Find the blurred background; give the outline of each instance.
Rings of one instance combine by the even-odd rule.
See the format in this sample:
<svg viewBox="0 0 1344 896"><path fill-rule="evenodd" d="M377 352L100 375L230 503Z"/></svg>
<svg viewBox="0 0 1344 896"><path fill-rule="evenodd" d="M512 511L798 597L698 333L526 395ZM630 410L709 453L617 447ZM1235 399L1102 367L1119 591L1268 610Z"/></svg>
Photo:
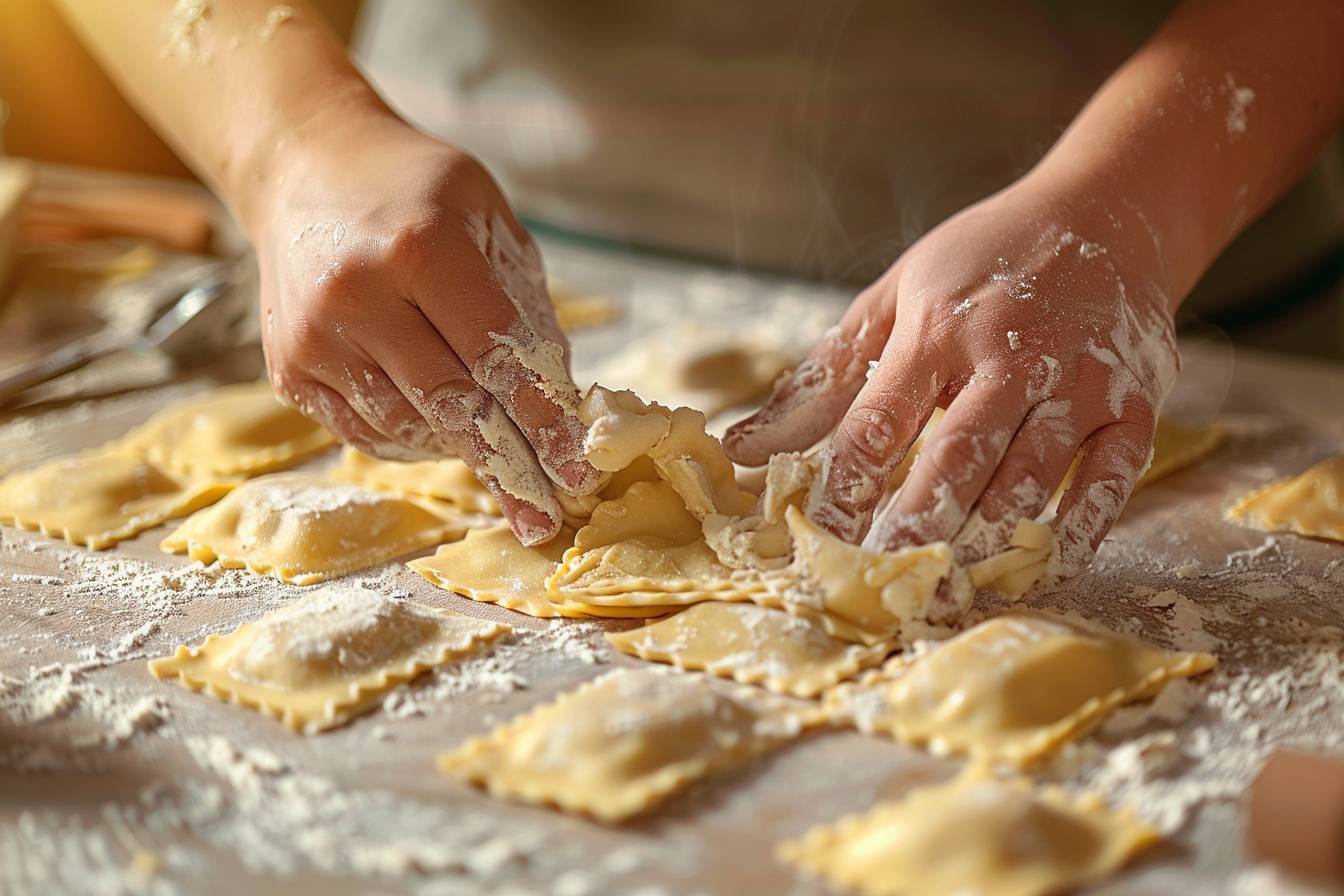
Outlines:
<svg viewBox="0 0 1344 896"><path fill-rule="evenodd" d="M942 4L857 4L841 19L843 30L820 29L816 42L782 61L742 38L745 12L721 14L713 34L681 29L693 16L685 3L664 14L659 33L667 43L657 53L627 54L619 16L601 5L471 3L462 0L316 0L316 4L392 104L417 125L475 151L502 181L530 225L552 234L580 226L588 243L639 249L653 244L688 258L858 286L890 262L903 246L962 206L1030 166L1067 121L1068 114L1162 17L1170 3L1138 2L1128 9L1123 25L1096 24L1082 4L1041 4L1050 20L960 21ZM142 120L75 37L49 0L0 2L0 136L3 154L36 162L43 188L32 193L24 222L5 214L5 193L17 196L36 169L0 171L0 264L16 245L121 237L184 253L229 255L241 251L236 232L190 187L193 175ZM1242 236L1202 282L1184 312L1204 332L1225 333L1234 343L1344 360L1344 141L1337 135L1300 186ZM917 37L909 47L874 46L867 34L955 33L960 47L1002 38L1008 28L1046 35L1043 47L1026 42L1020 59L1027 100L967 107L946 47ZM698 107L699 79L749 64L779 76L798 101L776 114L722 116L741 96ZM842 187L874 162L855 149L854 129L870 138L862 143L889 146L894 134L912 149L890 190L900 195L873 202L871 190ZM624 189L623 164L663 153L681 177L662 196ZM951 86L930 91L933 75L904 94L854 91L867 71L932 71ZM1030 139L984 140L984 131L968 132L966 115L1013 121ZM751 13L750 30L798 26L801 6ZM447 6L460 24L448 40L424 35L421 20ZM687 78L671 78L640 61L682 51ZM976 147L956 168L939 164L949 145ZM1085 38L1085 54L1048 42L1060 32ZM17 325L0 319L0 353L13 348ZM82 177L87 170L134 175L124 179ZM744 178L740 159L754 160L755 176ZM798 220L825 221L796 236Z"/></svg>

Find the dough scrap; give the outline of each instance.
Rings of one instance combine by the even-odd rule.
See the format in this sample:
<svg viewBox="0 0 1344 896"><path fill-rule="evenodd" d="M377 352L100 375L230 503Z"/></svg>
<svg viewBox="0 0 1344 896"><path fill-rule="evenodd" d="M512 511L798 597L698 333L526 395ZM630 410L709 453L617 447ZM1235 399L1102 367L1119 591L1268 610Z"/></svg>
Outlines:
<svg viewBox="0 0 1344 896"><path fill-rule="evenodd" d="M969 588L955 563L951 547L942 541L879 554L847 543L812 523L792 504L785 509L786 522L793 539L793 559L787 570L763 575L767 591L755 593L752 599L763 605L785 609L792 614L820 623L830 636L871 646L899 637L907 638L928 633L927 620L941 581L952 577L951 589L961 607L969 597Z"/></svg>
<svg viewBox="0 0 1344 896"><path fill-rule="evenodd" d="M720 442L705 431L706 417L701 412L688 408L678 408L671 412L669 433L648 451L660 477L670 484L682 498L686 508L700 521L712 514L738 516L750 513L756 502L756 497L738 486L733 465L724 452Z"/></svg>
<svg viewBox="0 0 1344 896"><path fill-rule="evenodd" d="M1227 512L1227 519L1267 532L1289 532L1304 536L1344 542L1344 455L1321 461L1297 476L1275 482L1245 496Z"/></svg>
<svg viewBox="0 0 1344 896"><path fill-rule="evenodd" d="M1155 431L1153 459L1147 471L1140 477L1135 486L1135 491L1204 459L1218 449L1226 439L1227 431L1219 422L1199 426L1186 424L1169 418L1160 418Z"/></svg>
<svg viewBox="0 0 1344 896"><path fill-rule="evenodd" d="M192 516L162 542L161 548L208 564L217 561L223 568L245 568L257 574L269 574L286 583L308 585L392 559L409 552L461 537L468 528L457 509L430 499L398 496L300 473L278 473L247 481L216 505Z"/></svg>
<svg viewBox="0 0 1344 896"><path fill-rule="evenodd" d="M0 481L0 523L41 531L44 535L100 551L166 521L183 516L219 500L238 484L238 479L215 476L193 476L176 473L152 463L124 442L117 442L14 473Z"/></svg>
<svg viewBox="0 0 1344 896"><path fill-rule="evenodd" d="M493 795L585 814L607 823L617 823L653 808L694 781L743 763L797 737L806 726L817 723L816 710L739 686L724 686L702 676L651 669L617 669L440 756L437 763L443 772L485 788Z"/></svg>
<svg viewBox="0 0 1344 896"><path fill-rule="evenodd" d="M777 852L781 859L844 890L868 896L945 896L964 893L979 896L1027 896L1065 891L1102 880L1160 840L1158 833L1127 810L1112 811L1095 795L1075 796L1057 787L1035 788L1024 779L997 780L978 768L949 783L915 790L899 802L881 803L867 811L806 832L801 838L781 844Z"/></svg>
<svg viewBox="0 0 1344 896"><path fill-rule="evenodd" d="M347 445L343 450L340 463L328 473L335 480L399 494L427 497L445 501L469 512L498 515L500 511L494 497L475 477L465 462L455 458L433 461L402 462L373 459Z"/></svg>
<svg viewBox="0 0 1344 896"><path fill-rule="evenodd" d="M172 656L149 661L149 670L157 679L175 678L188 688L276 717L295 732L314 734L343 724L376 706L390 690L430 669L461 659L512 630L508 626L385 596L363 586L338 582L318 590L224 636L209 636L199 647L180 646Z"/></svg>
<svg viewBox="0 0 1344 896"><path fill-rule="evenodd" d="M266 381L226 386L189 399L162 410L124 438L127 444L140 451L154 464L176 472L197 475L251 475L286 468L335 444L335 438L324 427L281 403Z"/></svg>
<svg viewBox="0 0 1344 896"><path fill-rule="evenodd" d="M613 391L595 384L581 402L578 412L579 419L588 428L585 443L585 453L590 463L599 470L612 473L623 470L651 449L667 435L670 427L671 411L657 404L647 404L630 390Z"/></svg>
<svg viewBox="0 0 1344 896"><path fill-rule="evenodd" d="M661 482L634 482L620 499L602 502L593 512L588 524L577 532L574 546L564 554L562 563L545 583L550 597L591 606L628 607L657 605L665 607L711 599L745 599L745 595L764 587L756 580L733 576L733 571L722 565L703 539L700 522L687 510L680 496L669 483Z"/></svg>
<svg viewBox="0 0 1344 896"><path fill-rule="evenodd" d="M1054 551L1054 536L1050 527L1034 520L1022 519L1018 523L1010 540L1010 547L1002 553L986 558L967 567L967 572L974 588L995 591L1013 600L1021 598L1042 576Z"/></svg>
<svg viewBox="0 0 1344 896"><path fill-rule="evenodd" d="M1156 695L1169 680L1197 675L1213 667L1216 658L1204 653L1166 652L1119 634L1085 628L1057 617L1013 613L989 619L913 660L898 656L853 684L840 685L826 695L826 711L834 723L848 722L865 732L883 732L906 744L927 745L936 754L959 754L990 762L1026 766L1091 729L1120 705Z"/></svg>
<svg viewBox="0 0 1344 896"><path fill-rule="evenodd" d="M745 684L761 684L771 690L802 698L811 698L839 682L881 662L894 648L890 643L862 646L835 639L813 622L751 603L700 603L672 617L635 630L607 634L607 640L620 651L646 660L669 663L683 670L703 670L720 677L735 679Z"/></svg>

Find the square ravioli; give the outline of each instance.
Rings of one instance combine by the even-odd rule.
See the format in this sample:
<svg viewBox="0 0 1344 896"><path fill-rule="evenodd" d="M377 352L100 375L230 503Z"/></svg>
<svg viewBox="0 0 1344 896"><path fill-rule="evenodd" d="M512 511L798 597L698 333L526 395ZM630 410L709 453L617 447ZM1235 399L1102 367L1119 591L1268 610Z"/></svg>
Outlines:
<svg viewBox="0 0 1344 896"><path fill-rule="evenodd" d="M461 537L468 527L457 509L430 499L398 496L298 473L279 473L247 481L218 504L192 516L162 542L163 549L206 563L217 562L225 568L243 568L293 584L309 585L401 556L412 551Z"/></svg>
<svg viewBox="0 0 1344 896"><path fill-rule="evenodd" d="M619 669L607 674L439 757L439 767L446 773L488 789L491 794L592 816L603 822L616 823L650 810L698 779L741 764L797 737L806 726L819 721L815 709L783 698L689 674L650 669Z"/></svg>
<svg viewBox="0 0 1344 896"><path fill-rule="evenodd" d="M496 515L500 512L494 497L475 477L466 463L457 458L412 462L403 462L373 459L346 445L342 452L340 463L329 472L332 479L401 494L422 496L449 502L465 511Z"/></svg>
<svg viewBox="0 0 1344 896"><path fill-rule="evenodd" d="M173 656L151 660L148 669L158 679L175 678L188 688L276 717L295 732L313 734L342 724L376 706L392 689L430 669L461 659L512 630L507 625L477 619L386 596L359 585L339 583L318 590L224 636L211 636L197 647L179 647Z"/></svg>
<svg viewBox="0 0 1344 896"><path fill-rule="evenodd" d="M649 661L666 662L684 670L701 670L748 684L760 684L771 690L807 699L881 661L894 649L890 643L871 646L858 645L831 637L818 624L752 603L699 603L676 615L638 629L607 634L607 640L620 651Z"/></svg>
<svg viewBox="0 0 1344 896"><path fill-rule="evenodd" d="M216 475L253 475L288 467L335 444L335 439L324 427L280 402L265 381L226 386L192 397L161 411L125 437L125 442L140 451L152 462L181 473Z"/></svg>
<svg viewBox="0 0 1344 896"><path fill-rule="evenodd" d="M219 476L191 476L169 471L149 461L123 443L117 442L72 456L55 459L28 470L18 471L0 481L0 521L93 549L104 549L173 518L182 517L221 498L237 485L237 480Z"/></svg>
<svg viewBox="0 0 1344 896"><path fill-rule="evenodd" d="M1027 765L1092 728L1120 705L1155 695L1169 680L1196 675L1213 667L1215 659L1209 654L1160 651L1128 636L1086 628L1059 618L1042 615L1010 614L988 620L912 660L899 656L855 683L838 686L826 696L826 710L834 722L848 721L864 732L884 732L907 744L928 745L935 753L967 755L987 762Z"/></svg>
<svg viewBox="0 0 1344 896"><path fill-rule="evenodd" d="M809 831L800 838L780 845L779 858L845 891L870 896L1037 896L1065 891L1102 880L1160 840L1156 832L1126 811L1113 812L1096 796L1075 797L1058 788L1035 789L1025 780L998 781L981 770L974 770L951 782L913 791L903 801L880 804L867 811Z"/></svg>

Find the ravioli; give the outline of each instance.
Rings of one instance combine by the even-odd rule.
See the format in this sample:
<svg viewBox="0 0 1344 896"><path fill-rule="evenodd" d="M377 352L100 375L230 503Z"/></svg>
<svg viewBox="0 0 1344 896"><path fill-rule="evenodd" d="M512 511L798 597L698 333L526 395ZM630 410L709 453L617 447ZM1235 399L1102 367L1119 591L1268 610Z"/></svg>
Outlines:
<svg viewBox="0 0 1344 896"><path fill-rule="evenodd" d="M0 480L0 522L28 529L40 530L42 534L94 549L104 549L173 518L182 517L223 497L238 484L236 479L216 476L193 476L172 472L152 463L120 441L69 457L59 458Z"/></svg>
<svg viewBox="0 0 1344 896"><path fill-rule="evenodd" d="M1344 542L1344 455L1323 460L1297 476L1276 482L1247 495L1227 512L1229 520L1268 532L1289 532L1304 536Z"/></svg>
<svg viewBox="0 0 1344 896"><path fill-rule="evenodd" d="M1226 430L1221 424L1215 423L1202 426L1189 425L1167 418L1162 418L1158 422L1155 432L1152 462L1135 485L1135 490L1145 487L1160 479L1186 468L1212 454L1226 439Z"/></svg>
<svg viewBox="0 0 1344 896"><path fill-rule="evenodd" d="M746 599L746 595L762 587L758 582L738 577L721 563L703 539L700 522L687 510L680 496L669 483L659 482L634 482L619 499L603 502L593 510L589 523L577 532L573 547L564 554L563 561L547 581L547 592L552 598L598 607L670 606L712 599Z"/></svg>
<svg viewBox="0 0 1344 896"><path fill-rule="evenodd" d="M741 764L797 737L805 727L818 721L813 708L737 686L723 686L697 675L619 668L438 758L443 772L484 788L494 795L590 816L614 824L648 811L698 779Z"/></svg>
<svg viewBox="0 0 1344 896"><path fill-rule="evenodd" d="M882 803L869 810L811 830L798 839L781 844L777 854L784 861L843 890L869 896L1034 896L1071 890L1106 878L1161 839L1155 830L1139 821L1130 811L1112 811L1095 795L1074 796L1057 787L1035 788L1023 779L997 780L982 770L973 770L955 781L913 791L900 802Z"/></svg>
<svg viewBox="0 0 1344 896"><path fill-rule="evenodd" d="M461 537L467 528L459 512L450 506L422 498L396 496L301 473L279 473L247 481L218 504L193 515L160 544L165 551L188 554L193 560L270 575L289 584L309 585L401 556L412 551Z"/></svg>
<svg viewBox="0 0 1344 896"><path fill-rule="evenodd" d="M187 400L159 412L125 438L128 444L143 452L151 462L179 473L215 475L251 475L288 467L335 444L335 439L325 428L281 403L265 381L223 387Z"/></svg>
<svg viewBox="0 0 1344 896"><path fill-rule="evenodd" d="M860 646L831 637L819 625L783 612L749 603L699 603L672 617L635 630L606 634L607 640L620 651L650 661L670 663L683 670L701 670L748 684L761 684L771 690L807 699L868 667L878 665L891 651L893 645Z"/></svg>
<svg viewBox="0 0 1344 896"><path fill-rule="evenodd" d="M928 745L935 753L967 755L978 760L1024 766L1044 757L1065 742L1082 735L1123 704L1155 695L1171 679L1193 676L1214 667L1215 657L1202 653L1166 652L1119 634L1087 629L1062 619L1043 615L1009 614L988 620L912 660L899 656L853 684L841 685L826 695L826 710L834 722L850 722L864 732L884 732L907 744Z"/></svg>
<svg viewBox="0 0 1344 896"><path fill-rule="evenodd" d="M880 554L845 542L812 523L792 504L785 509L786 522L793 539L793 559L788 569L763 576L769 590L755 595L752 600L819 623L832 637L873 646L900 636L909 637L927 632L927 624L941 581L954 577L950 588L959 603L969 598L949 546L940 542Z"/></svg>
<svg viewBox="0 0 1344 896"><path fill-rule="evenodd" d="M386 596L360 585L339 583L318 590L224 636L212 636L196 647L179 647L173 656L151 660L148 669L158 679L174 678L188 688L273 716L298 733L314 734L342 724L378 705L390 690L430 669L459 660L511 631L507 625L477 619Z"/></svg>
<svg viewBox="0 0 1344 896"><path fill-rule="evenodd" d="M400 494L427 497L449 502L465 511L496 515L500 512L494 497L475 477L468 466L458 458L430 461L408 462L387 461L371 458L346 445L343 450L340 463L330 471L330 476L335 480Z"/></svg>

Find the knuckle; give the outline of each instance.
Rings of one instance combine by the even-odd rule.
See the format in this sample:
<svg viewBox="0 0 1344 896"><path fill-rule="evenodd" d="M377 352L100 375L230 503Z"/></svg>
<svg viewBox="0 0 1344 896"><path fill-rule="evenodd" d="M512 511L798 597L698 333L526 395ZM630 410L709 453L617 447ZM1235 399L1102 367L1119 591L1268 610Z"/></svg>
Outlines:
<svg viewBox="0 0 1344 896"><path fill-rule="evenodd" d="M898 428L895 416L884 408L873 406L861 406L852 409L845 419L843 431L857 453L869 466L879 467L886 463L898 448L897 439Z"/></svg>
<svg viewBox="0 0 1344 896"><path fill-rule="evenodd" d="M941 438L937 438L927 451L928 460L940 479L956 484L967 481L982 464L983 459L973 437L962 433L944 433Z"/></svg>

